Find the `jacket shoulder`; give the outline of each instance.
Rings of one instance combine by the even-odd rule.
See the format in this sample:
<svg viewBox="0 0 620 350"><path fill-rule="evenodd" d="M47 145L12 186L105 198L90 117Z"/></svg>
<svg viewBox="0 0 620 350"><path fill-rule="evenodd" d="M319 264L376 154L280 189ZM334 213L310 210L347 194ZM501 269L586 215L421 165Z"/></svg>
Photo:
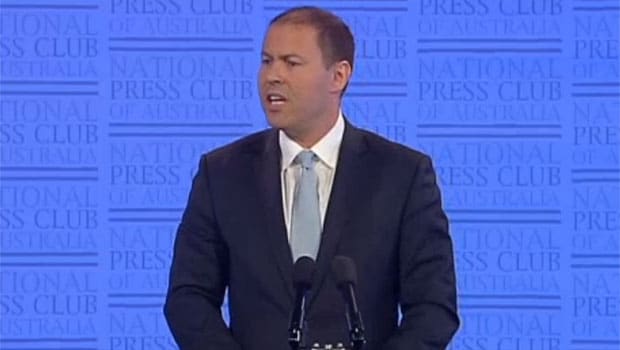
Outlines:
<svg viewBox="0 0 620 350"><path fill-rule="evenodd" d="M395 162L415 165L424 160L430 160L430 156L419 149L413 148L407 145L390 140L378 134L362 129L357 129L357 132L361 133L367 144L370 152L383 159L389 162Z"/></svg>
<svg viewBox="0 0 620 350"><path fill-rule="evenodd" d="M240 159L242 155L249 153L258 153L263 152L274 135L275 130L271 129L266 129L248 135L225 145L213 149L203 154L202 159L207 161L210 163L218 163L222 162L227 163L233 160Z"/></svg>

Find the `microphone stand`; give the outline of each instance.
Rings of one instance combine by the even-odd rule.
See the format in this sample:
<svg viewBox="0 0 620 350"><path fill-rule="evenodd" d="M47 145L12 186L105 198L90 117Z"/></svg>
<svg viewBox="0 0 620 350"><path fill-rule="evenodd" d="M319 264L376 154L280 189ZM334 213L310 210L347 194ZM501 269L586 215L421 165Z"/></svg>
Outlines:
<svg viewBox="0 0 620 350"><path fill-rule="evenodd" d="M312 284L312 279L315 269L316 269L314 260L304 255L295 262L293 273L293 282L296 290L295 301L288 330L288 342L292 350L298 350L305 348L303 333L305 327L306 329L305 313L306 315L306 293L308 293Z"/></svg>
<svg viewBox="0 0 620 350"><path fill-rule="evenodd" d="M290 327L288 331L289 332L288 339L289 344L292 350L299 350L302 343L302 331L303 325L297 322L293 322ZM304 315L303 307L304 307L302 303L302 314L301 319L303 323Z"/></svg>
<svg viewBox="0 0 620 350"><path fill-rule="evenodd" d="M338 289L341 291L346 307L345 313L349 332L349 338L352 350L361 350L366 342L364 327L361 315L356 298L355 287L357 277L355 264L351 258L343 256L336 256L332 262L332 268Z"/></svg>
<svg viewBox="0 0 620 350"><path fill-rule="evenodd" d="M352 350L361 350L366 342L364 327L361 323L361 318L359 315L359 310L349 310L348 305L346 314L349 331L349 336ZM348 288L353 288L349 284ZM352 315L354 315L352 320ZM355 303L352 305L356 305Z"/></svg>
<svg viewBox="0 0 620 350"><path fill-rule="evenodd" d="M300 345L301 341L301 328L300 330L298 326L297 328L293 328L289 329L289 333L288 340L290 346L292 350L299 350Z"/></svg>

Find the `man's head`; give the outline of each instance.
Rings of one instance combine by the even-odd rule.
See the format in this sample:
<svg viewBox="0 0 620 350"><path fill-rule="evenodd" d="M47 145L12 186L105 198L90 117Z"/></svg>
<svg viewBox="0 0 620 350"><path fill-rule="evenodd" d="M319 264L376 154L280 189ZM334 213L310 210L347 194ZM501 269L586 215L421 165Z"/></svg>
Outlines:
<svg viewBox="0 0 620 350"><path fill-rule="evenodd" d="M342 95L347 86L352 72L354 52L354 41L350 30L342 20L331 13L315 7L301 7L288 10L274 18L271 22L263 43L262 61L259 73L259 88L262 104L271 125L284 130L288 135L304 146L309 147L317 141L330 129L337 117Z"/></svg>
<svg viewBox="0 0 620 350"><path fill-rule="evenodd" d="M316 7L305 6L292 8L271 19L270 26L277 24L287 24L306 25L314 28L317 32L317 43L321 51L324 64L326 68L339 61L347 61L352 69L354 61L354 38L349 28L343 20L332 13Z"/></svg>

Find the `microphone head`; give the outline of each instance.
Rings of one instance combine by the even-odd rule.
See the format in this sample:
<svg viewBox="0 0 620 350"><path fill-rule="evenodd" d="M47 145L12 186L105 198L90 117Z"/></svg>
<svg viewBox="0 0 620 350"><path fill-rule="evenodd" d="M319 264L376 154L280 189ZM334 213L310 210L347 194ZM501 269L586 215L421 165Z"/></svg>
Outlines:
<svg viewBox="0 0 620 350"><path fill-rule="evenodd" d="M332 271L336 280L337 287L341 287L348 284L356 285L357 280L356 269L354 261L350 258L345 256L336 256L332 262Z"/></svg>
<svg viewBox="0 0 620 350"><path fill-rule="evenodd" d="M296 287L311 288L313 276L316 269L315 261L311 258L307 256L301 256L295 263L293 269L293 282Z"/></svg>

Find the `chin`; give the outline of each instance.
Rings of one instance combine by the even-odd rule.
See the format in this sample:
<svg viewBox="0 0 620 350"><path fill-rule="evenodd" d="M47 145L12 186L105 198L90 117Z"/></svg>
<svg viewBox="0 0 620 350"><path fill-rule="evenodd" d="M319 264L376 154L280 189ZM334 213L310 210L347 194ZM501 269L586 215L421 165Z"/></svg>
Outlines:
<svg viewBox="0 0 620 350"><path fill-rule="evenodd" d="M281 129L285 128L286 127L286 123L283 117L281 116L275 116L272 114L268 112L266 112L267 121L270 126L274 128Z"/></svg>

